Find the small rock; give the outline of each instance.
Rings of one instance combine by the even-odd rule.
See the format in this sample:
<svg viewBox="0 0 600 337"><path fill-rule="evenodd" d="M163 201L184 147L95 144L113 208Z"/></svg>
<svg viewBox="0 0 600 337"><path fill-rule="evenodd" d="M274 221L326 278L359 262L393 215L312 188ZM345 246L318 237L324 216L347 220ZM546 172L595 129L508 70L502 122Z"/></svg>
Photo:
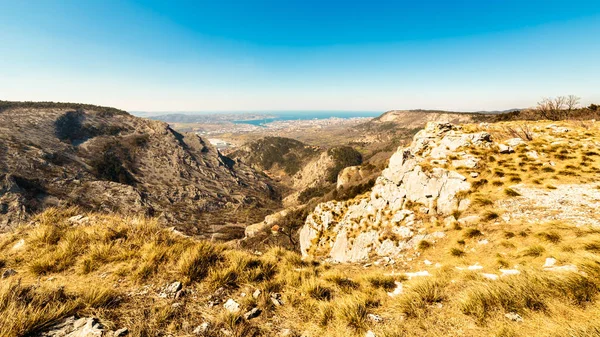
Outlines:
<svg viewBox="0 0 600 337"><path fill-rule="evenodd" d="M417 272L408 272L404 274L410 279L416 277L423 277L430 276L429 272L427 271L421 271Z"/></svg>
<svg viewBox="0 0 600 337"><path fill-rule="evenodd" d="M530 151L526 153L527 157L529 157L531 159L538 159L539 157L539 153L538 155L537 151Z"/></svg>
<svg viewBox="0 0 600 337"><path fill-rule="evenodd" d="M256 289L252 295L254 299L257 299L261 294L262 293L261 290L257 289Z"/></svg>
<svg viewBox="0 0 600 337"><path fill-rule="evenodd" d="M483 266L482 266L478 264L475 264L470 266L466 269L471 270L479 270L483 269Z"/></svg>
<svg viewBox="0 0 600 337"><path fill-rule="evenodd" d="M270 297L271 301L275 306L279 306L283 305L282 297L280 293L272 293Z"/></svg>
<svg viewBox="0 0 600 337"><path fill-rule="evenodd" d="M498 280L499 278L499 276L495 274L484 273L480 274L485 278L493 280Z"/></svg>
<svg viewBox="0 0 600 337"><path fill-rule="evenodd" d="M123 328L116 330L113 334L114 337L119 337L127 335L129 332L127 328Z"/></svg>
<svg viewBox="0 0 600 337"><path fill-rule="evenodd" d="M513 151L515 150L511 147L507 145L503 144L499 144L498 147L498 149L499 153L503 154L507 154L515 152Z"/></svg>
<svg viewBox="0 0 600 337"><path fill-rule="evenodd" d="M544 270L550 271L561 272L578 272L578 268L576 265L570 264L572 265L556 266L544 268Z"/></svg>
<svg viewBox="0 0 600 337"><path fill-rule="evenodd" d="M20 239L18 242L13 245L12 250L19 250L23 248L25 244L25 240L24 239Z"/></svg>
<svg viewBox="0 0 600 337"><path fill-rule="evenodd" d="M177 292L181 290L182 288L182 283L180 282L174 282L166 285L159 294L159 297L166 298L171 298L176 296Z"/></svg>
<svg viewBox="0 0 600 337"><path fill-rule="evenodd" d="M209 322L205 322L193 329L193 334L199 335L205 332L207 332L210 327L210 323Z"/></svg>
<svg viewBox="0 0 600 337"><path fill-rule="evenodd" d="M224 305L223 305L226 310L231 313L236 313L240 311L240 307L239 303L232 299L228 299Z"/></svg>
<svg viewBox="0 0 600 337"><path fill-rule="evenodd" d="M518 314L514 312L510 312L505 314L505 317L511 320L511 321L518 322L523 322L523 318Z"/></svg>
<svg viewBox="0 0 600 337"><path fill-rule="evenodd" d="M486 239L482 239L484 240L479 240L478 243L480 245L486 245L490 242Z"/></svg>
<svg viewBox="0 0 600 337"><path fill-rule="evenodd" d="M506 143L509 146L514 148L520 145L526 144L526 143L523 139L519 138L514 138L507 140Z"/></svg>
<svg viewBox="0 0 600 337"><path fill-rule="evenodd" d="M2 280L3 279L7 278L16 274L18 273L13 269L5 269L1 276Z"/></svg>
<svg viewBox="0 0 600 337"><path fill-rule="evenodd" d="M477 178L479 175L479 173L477 172L470 172L470 177L473 178Z"/></svg>
<svg viewBox="0 0 600 337"><path fill-rule="evenodd" d="M376 323L381 323L383 320L384 319L380 316L375 314L369 314L368 313L367 318Z"/></svg>
<svg viewBox="0 0 600 337"><path fill-rule="evenodd" d="M398 295L402 294L403 290L403 286L401 282L395 281L396 288L392 291L394 292L388 292L388 296L393 297L397 296Z"/></svg>
<svg viewBox="0 0 600 337"><path fill-rule="evenodd" d="M557 262L555 258L553 258L549 257L551 258L546 258L545 263L543 266L543 268L546 268L553 267L556 263Z"/></svg>
<svg viewBox="0 0 600 337"><path fill-rule="evenodd" d="M286 329L288 328L280 330L279 336L284 337L288 337L293 336L295 335L293 331L290 329Z"/></svg>
<svg viewBox="0 0 600 337"><path fill-rule="evenodd" d="M432 265L432 262L428 260L424 260L424 264L430 266L428 265Z"/></svg>
<svg viewBox="0 0 600 337"><path fill-rule="evenodd" d="M515 269L501 269L499 270L502 274L501 275L502 277L512 275L516 275L520 274L520 271Z"/></svg>
<svg viewBox="0 0 600 337"><path fill-rule="evenodd" d="M376 337L375 333L373 331L369 330L368 330L365 335L365 337Z"/></svg>
<svg viewBox="0 0 600 337"><path fill-rule="evenodd" d="M244 318L247 320L249 320L253 318L257 317L261 314L262 310L256 307L252 309L244 314Z"/></svg>

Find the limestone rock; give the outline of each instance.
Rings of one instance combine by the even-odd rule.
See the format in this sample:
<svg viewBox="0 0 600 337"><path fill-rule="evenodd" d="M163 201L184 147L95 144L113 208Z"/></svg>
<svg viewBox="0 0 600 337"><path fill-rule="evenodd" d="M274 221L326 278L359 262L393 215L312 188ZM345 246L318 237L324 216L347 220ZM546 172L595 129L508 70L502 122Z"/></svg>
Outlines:
<svg viewBox="0 0 600 337"><path fill-rule="evenodd" d="M523 139L519 138L513 138L506 141L506 144L511 147L514 148L518 147L518 146L526 144L526 143Z"/></svg>
<svg viewBox="0 0 600 337"><path fill-rule="evenodd" d="M514 149L510 146L503 144L499 144L498 147L498 152L501 154L506 154L513 153L514 151Z"/></svg>
<svg viewBox="0 0 600 337"><path fill-rule="evenodd" d="M95 318L82 318L76 319L73 315L52 326L47 330L39 334L40 337L99 337L109 335L109 332L105 330L101 323Z"/></svg>
<svg viewBox="0 0 600 337"><path fill-rule="evenodd" d="M514 312L510 312L505 314L505 317L512 321L517 322L522 322L523 320L523 318L518 314Z"/></svg>
<svg viewBox="0 0 600 337"><path fill-rule="evenodd" d="M254 307L254 308L244 314L244 319L249 320L258 317L261 313L262 312L260 308Z"/></svg>
<svg viewBox="0 0 600 337"><path fill-rule="evenodd" d="M401 148L390 158L388 166L377 180L368 196L340 202L330 201L318 205L308 217L299 234L302 254L324 257L335 262L358 262L368 260L372 257L398 257L404 254L407 250L414 249L420 240L432 240L443 237L443 233L420 233L421 228L416 216L420 213L425 214L430 218L451 216L456 210L465 211L470 205L469 200L461 196L472 187L466 177L455 171L445 168L441 163L447 161L450 156L459 156L463 159L454 160L453 166L475 167L479 159L463 151L468 147L492 147L491 137L487 132L471 133L463 133L461 128L448 123L428 123L425 129L416 134L411 145L405 148Z"/></svg>
<svg viewBox="0 0 600 337"><path fill-rule="evenodd" d="M236 301L232 299L228 299L223 306L228 312L232 313L236 313L240 311L240 305Z"/></svg>

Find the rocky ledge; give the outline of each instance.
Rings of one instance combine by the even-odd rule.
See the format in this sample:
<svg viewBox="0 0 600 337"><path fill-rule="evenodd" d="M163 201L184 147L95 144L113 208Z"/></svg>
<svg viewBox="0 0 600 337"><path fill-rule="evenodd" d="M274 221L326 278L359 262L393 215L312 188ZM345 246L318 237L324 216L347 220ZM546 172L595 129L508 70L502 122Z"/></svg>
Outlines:
<svg viewBox="0 0 600 337"><path fill-rule="evenodd" d="M463 132L461 127L446 123L431 122L422 130L416 134L411 145L406 148L400 148L390 159L388 167L384 170L370 193L351 200L339 202L333 201L320 204L307 218L305 224L300 232L300 243L303 256L325 257L333 262L358 262L368 260L373 257L383 257L394 258L402 257L408 250L414 250L421 240L434 241L444 236L443 232L426 233L425 223L440 221L456 221L453 215L455 211L465 211L469 206L469 200L464 197L471 186L466 177L451 169L458 167L476 167L479 159L463 149L470 147L480 147L489 148L493 146L490 134L486 132L469 133Z"/></svg>

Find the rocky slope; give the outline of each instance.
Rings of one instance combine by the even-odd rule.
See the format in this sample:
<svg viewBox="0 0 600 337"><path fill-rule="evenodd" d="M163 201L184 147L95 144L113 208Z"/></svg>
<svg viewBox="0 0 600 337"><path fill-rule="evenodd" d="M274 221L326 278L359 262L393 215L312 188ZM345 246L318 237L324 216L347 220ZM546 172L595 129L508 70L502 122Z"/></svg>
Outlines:
<svg viewBox="0 0 600 337"><path fill-rule="evenodd" d="M343 202L330 202L319 205L308 218L300 233L301 250L304 255L321 255L326 256L337 262L351 262L367 260L371 254L396 257L409 247L414 247L420 240L442 236L442 232L429 235L418 235L419 216L436 217L450 217L454 211L465 210L468 206L468 200L460 200L460 193L468 191L471 187L464 176L452 170L442 167L448 163L448 156L464 146L490 146L490 135L484 132L471 134L460 133L457 127L450 124L429 123L426 128L416 135L410 147L401 149L391 157L389 165L378 179L370 194L366 196ZM432 167L432 163L425 161L431 157L439 167ZM471 160L466 154L464 160Z"/></svg>
<svg viewBox="0 0 600 337"><path fill-rule="evenodd" d="M493 115L478 113L467 113L461 112L439 111L416 110L391 110L372 120L368 123L376 124L393 123L398 124L405 128L420 128L430 122L461 124L489 120Z"/></svg>
<svg viewBox="0 0 600 337"><path fill-rule="evenodd" d="M598 127L596 123L585 126L574 125L564 126L546 123L512 124L508 123L455 126L451 124L432 122L423 130L416 134L411 146L399 149L391 158L389 165L378 179L370 193L347 201L321 203L308 218L299 235L302 254L323 257L339 262L355 262L378 258L413 258L421 241L433 243L445 236L448 227L475 224L484 221L550 221L562 220L576 226L599 224L593 209L598 206L596 185L589 183L597 181L599 140L593 136ZM475 207L470 207L473 200Z"/></svg>
<svg viewBox="0 0 600 337"><path fill-rule="evenodd" d="M88 209L155 216L165 223L178 226L191 233L207 235L225 231L243 232L243 228L219 226L228 223L235 223L240 215L258 220L279 203L267 178L241 163L223 156L210 144L194 134L182 134L173 130L165 123L138 118L116 109L65 104L33 103L24 104L3 102L0 112L0 230L5 230L17 221L27 218L31 214L52 206L75 205ZM249 216L246 211L250 208L254 210Z"/></svg>

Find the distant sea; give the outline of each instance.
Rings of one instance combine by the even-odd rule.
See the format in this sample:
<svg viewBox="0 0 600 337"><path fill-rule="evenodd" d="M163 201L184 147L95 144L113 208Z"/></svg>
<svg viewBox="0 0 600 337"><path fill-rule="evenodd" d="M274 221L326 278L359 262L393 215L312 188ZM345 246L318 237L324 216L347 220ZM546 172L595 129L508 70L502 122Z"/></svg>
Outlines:
<svg viewBox="0 0 600 337"><path fill-rule="evenodd" d="M264 112L255 112L251 114L260 114L268 116L268 117L256 119L244 119L234 120L233 122L237 124L249 124L258 126L277 121L304 120L325 119L334 117L339 118L373 117L381 116L382 112L378 111L290 111L280 112L266 111Z"/></svg>

